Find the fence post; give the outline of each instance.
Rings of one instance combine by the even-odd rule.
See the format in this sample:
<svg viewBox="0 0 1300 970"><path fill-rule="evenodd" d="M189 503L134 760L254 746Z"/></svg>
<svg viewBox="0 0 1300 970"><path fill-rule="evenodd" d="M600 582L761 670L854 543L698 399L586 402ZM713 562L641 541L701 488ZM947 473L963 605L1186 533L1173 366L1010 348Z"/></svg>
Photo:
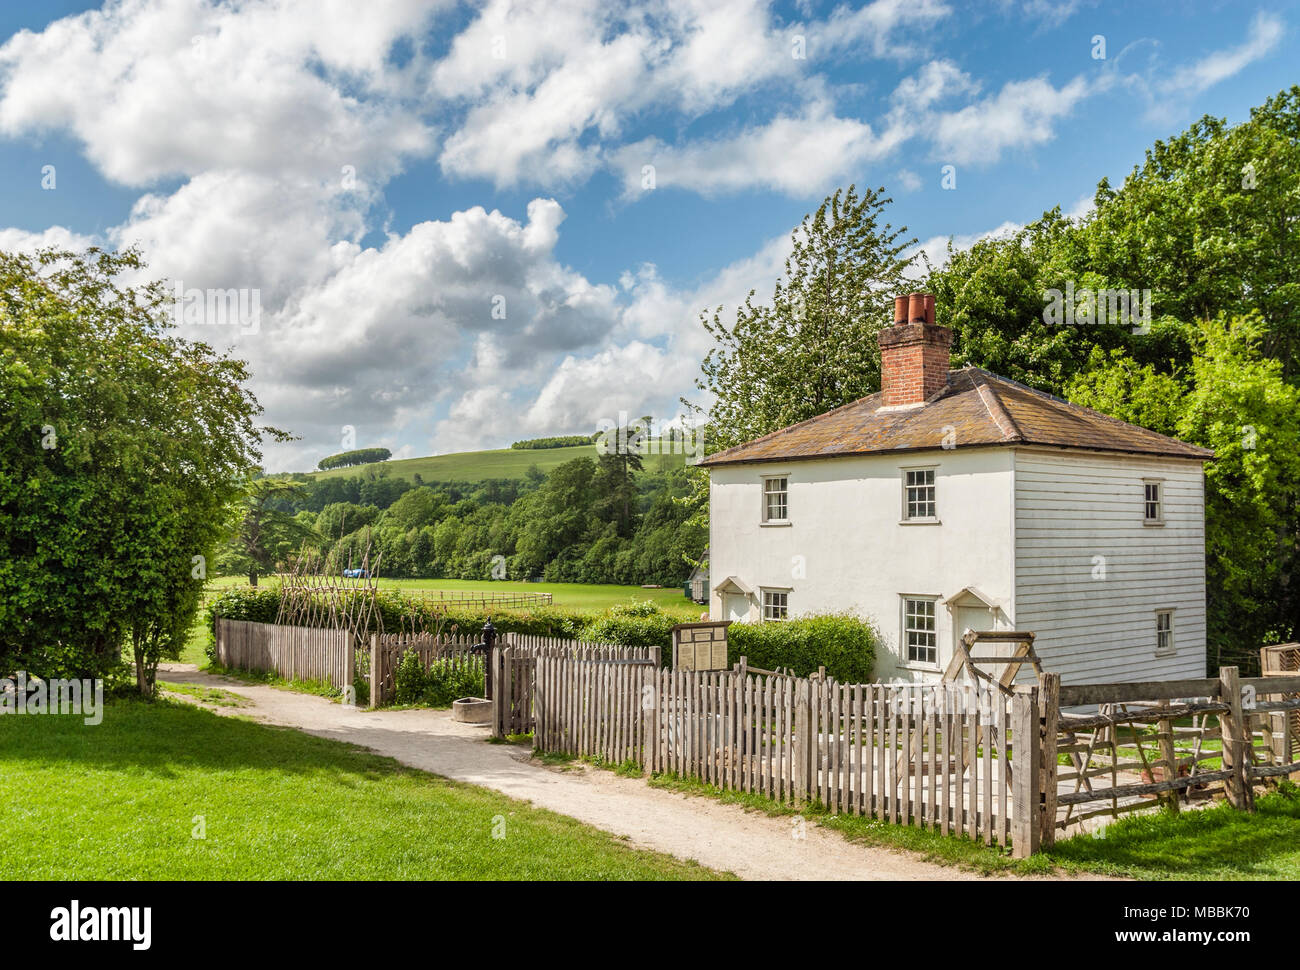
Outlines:
<svg viewBox="0 0 1300 970"><path fill-rule="evenodd" d="M1054 845L1056 828L1058 763L1057 756L1058 727L1060 704L1060 674L1047 672L1042 675L1041 691L1039 700L1041 727L1040 779L1040 799L1041 805L1040 842L1045 849Z"/></svg>
<svg viewBox="0 0 1300 970"><path fill-rule="evenodd" d="M1179 776L1178 761L1174 742L1173 725L1172 719L1166 718L1159 722L1159 739L1161 758L1165 765L1163 781L1176 780ZM1164 795L1161 799L1169 810L1176 814L1179 810L1179 790L1172 790ZM1170 705L1169 699L1160 701L1160 709L1168 709Z"/></svg>
<svg viewBox="0 0 1300 970"><path fill-rule="evenodd" d="M1042 816L1040 795L1042 748L1040 737L1039 690L1037 686L1020 685L1015 688L1012 704L1012 727L1013 755L1012 772L1013 794L1013 856L1018 859L1030 857L1040 849Z"/></svg>
<svg viewBox="0 0 1300 970"><path fill-rule="evenodd" d="M493 736L497 738L503 738L506 733L504 729L508 699L503 697L503 691L497 691L495 695L491 697L493 714L492 727ZM486 665L485 669L490 672L498 669L500 664L503 651L502 648L493 648L487 652Z"/></svg>
<svg viewBox="0 0 1300 970"><path fill-rule="evenodd" d="M796 807L802 807L809 792L809 764L811 756L810 731L811 709L811 681L805 678L797 681L795 700L794 794Z"/></svg>
<svg viewBox="0 0 1300 970"><path fill-rule="evenodd" d="M1239 670L1236 666L1220 667L1220 700L1229 706L1229 711L1221 716L1222 747L1224 768L1232 771L1225 784L1228 801L1236 808L1248 811L1254 811L1253 792L1249 775L1249 738L1244 736L1244 725Z"/></svg>
<svg viewBox="0 0 1300 970"><path fill-rule="evenodd" d="M377 634L372 634L370 641L370 688L369 707L373 709L379 707L382 701L382 687L384 679L384 674L382 660L382 652L379 647L379 638Z"/></svg>

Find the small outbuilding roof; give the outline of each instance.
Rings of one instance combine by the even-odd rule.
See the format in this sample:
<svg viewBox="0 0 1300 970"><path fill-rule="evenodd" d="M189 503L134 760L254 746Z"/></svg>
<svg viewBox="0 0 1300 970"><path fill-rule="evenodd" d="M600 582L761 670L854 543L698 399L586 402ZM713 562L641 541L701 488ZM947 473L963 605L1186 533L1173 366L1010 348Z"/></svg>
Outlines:
<svg viewBox="0 0 1300 970"><path fill-rule="evenodd" d="M948 373L947 385L921 404L886 408L879 392L826 413L715 454L700 462L704 467L743 463L844 457L891 452L994 446L1034 445L1202 460L1213 459L1213 451L1119 420L971 366Z"/></svg>

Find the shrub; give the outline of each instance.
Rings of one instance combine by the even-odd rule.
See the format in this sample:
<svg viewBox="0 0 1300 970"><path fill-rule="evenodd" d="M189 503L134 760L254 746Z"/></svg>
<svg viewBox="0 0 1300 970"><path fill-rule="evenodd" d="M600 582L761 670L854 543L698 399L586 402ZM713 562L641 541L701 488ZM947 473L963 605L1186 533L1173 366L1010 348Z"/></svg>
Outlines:
<svg viewBox="0 0 1300 970"><path fill-rule="evenodd" d="M737 663L741 655L745 655L750 665L768 669L790 667L797 676L806 676L825 665L828 675L843 683L867 683L872 681L875 657L880 636L870 623L850 615L833 614L807 617L778 623L734 623L728 628L729 664Z"/></svg>
<svg viewBox="0 0 1300 970"><path fill-rule="evenodd" d="M642 603L614 606L582 627L579 638L589 641L641 647L661 646L666 656L671 643L671 629L675 621L666 615L650 600Z"/></svg>
<svg viewBox="0 0 1300 970"><path fill-rule="evenodd" d="M280 600L278 587L234 587L223 591L209 602L205 610L208 639L205 649L209 662L215 663L215 619L219 616L227 619L274 623L278 613Z"/></svg>
<svg viewBox="0 0 1300 970"><path fill-rule="evenodd" d="M449 707L454 700L468 696L482 696L484 692L484 669L480 658L472 658L468 664L461 660L435 659L426 672L417 651L407 650L402 656L395 670L395 702L400 705L420 704L440 708Z"/></svg>
<svg viewBox="0 0 1300 970"><path fill-rule="evenodd" d="M426 684L422 702L433 707L449 707L455 699L470 696L482 697L485 689L483 664L477 657L468 664L446 660L434 660L426 674Z"/></svg>

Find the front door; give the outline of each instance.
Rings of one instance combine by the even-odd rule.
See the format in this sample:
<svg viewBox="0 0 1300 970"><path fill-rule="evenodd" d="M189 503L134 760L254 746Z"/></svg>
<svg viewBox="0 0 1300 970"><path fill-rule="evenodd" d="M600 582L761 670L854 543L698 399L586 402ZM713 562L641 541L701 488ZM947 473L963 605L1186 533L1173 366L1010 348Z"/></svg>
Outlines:
<svg viewBox="0 0 1300 970"><path fill-rule="evenodd" d="M956 606L953 612L954 638L954 649L967 629L979 632L988 631L994 628L994 620L988 608L981 606ZM990 649L995 646L991 644L989 648L983 648L981 652L985 654L996 653L996 649Z"/></svg>
<svg viewBox="0 0 1300 970"><path fill-rule="evenodd" d="M725 618L735 622L742 622L748 619L749 607L748 599L744 594L734 593L727 593L724 600L725 612Z"/></svg>

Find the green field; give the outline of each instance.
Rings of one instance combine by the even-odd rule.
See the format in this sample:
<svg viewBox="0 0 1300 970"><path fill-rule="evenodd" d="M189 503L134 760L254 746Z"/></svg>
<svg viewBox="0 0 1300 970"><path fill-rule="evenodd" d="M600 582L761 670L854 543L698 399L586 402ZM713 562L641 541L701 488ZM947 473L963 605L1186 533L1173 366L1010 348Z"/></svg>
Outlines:
<svg viewBox="0 0 1300 970"><path fill-rule="evenodd" d="M585 611L600 611L612 606L651 600L665 612L685 622L697 619L707 608L687 600L680 587L649 589L633 586L556 583L538 583L436 579L390 579L380 578L377 583L381 589L462 591L494 593L515 592L552 593L554 606L559 609ZM208 589L215 590L248 584L246 577L230 576L210 579ZM269 585L276 582L275 577L267 577L261 581Z"/></svg>
<svg viewBox="0 0 1300 970"><path fill-rule="evenodd" d="M581 457L598 458L595 444L550 449L505 449L458 453L410 459L394 460L315 472L313 476L322 478L359 476L374 470L383 472L389 476L413 481L417 473L424 482L475 482L490 478L507 479L523 479L530 466L535 465L545 474L560 465ZM642 456L646 471L664 471L684 465L687 456L679 454Z"/></svg>
<svg viewBox="0 0 1300 970"><path fill-rule="evenodd" d="M609 834L493 792L406 768L353 746L209 712L179 702L119 700L108 703L101 725L87 727L79 716L13 716L0 719L0 871L9 879L255 879L259 880L336 879L652 880L720 878L718 873L664 855L630 849ZM204 838L193 835L201 815Z"/></svg>

